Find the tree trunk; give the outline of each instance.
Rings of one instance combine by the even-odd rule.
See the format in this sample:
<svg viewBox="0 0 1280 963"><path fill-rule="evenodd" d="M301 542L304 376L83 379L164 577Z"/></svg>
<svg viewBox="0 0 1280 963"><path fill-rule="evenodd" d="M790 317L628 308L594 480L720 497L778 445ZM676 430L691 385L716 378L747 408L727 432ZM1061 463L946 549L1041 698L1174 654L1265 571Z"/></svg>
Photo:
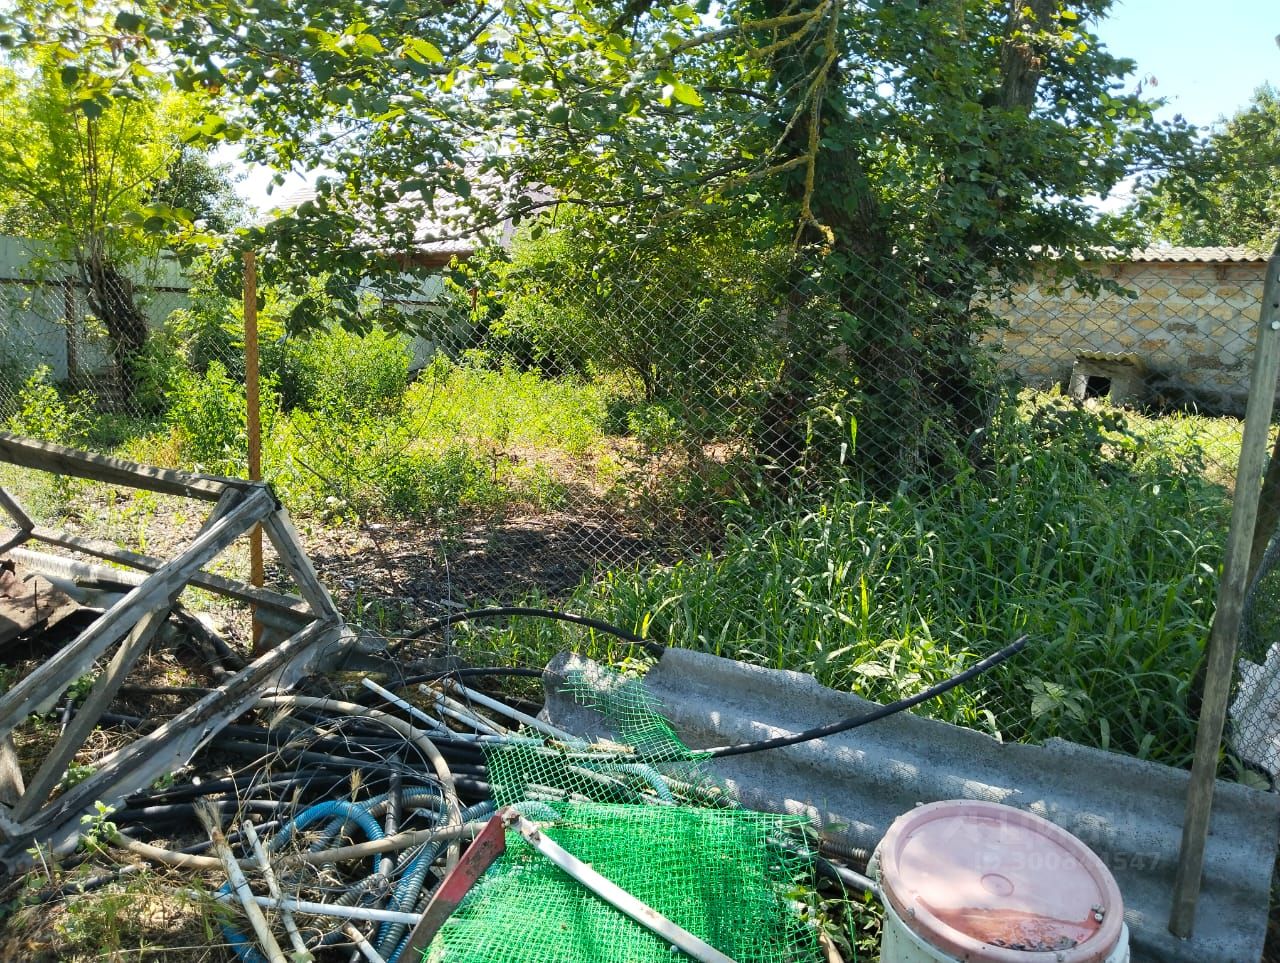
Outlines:
<svg viewBox="0 0 1280 963"><path fill-rule="evenodd" d="M80 266L87 280L89 310L103 323L111 340L112 352L119 378L122 404L133 405L137 386L137 363L145 347L148 334L147 315L136 305L134 284L118 270L114 264L104 257L92 257Z"/></svg>

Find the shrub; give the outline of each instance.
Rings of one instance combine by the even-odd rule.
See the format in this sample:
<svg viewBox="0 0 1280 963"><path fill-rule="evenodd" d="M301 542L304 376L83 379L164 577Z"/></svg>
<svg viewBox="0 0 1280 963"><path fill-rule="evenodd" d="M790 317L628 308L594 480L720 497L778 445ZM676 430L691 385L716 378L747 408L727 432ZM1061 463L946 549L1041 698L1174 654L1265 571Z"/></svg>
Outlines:
<svg viewBox="0 0 1280 963"><path fill-rule="evenodd" d="M184 459L200 470L222 474L242 473L247 459L246 399L243 386L232 379L222 361L212 360L203 374L187 372L182 378L167 417L169 423L179 436Z"/></svg>
<svg viewBox="0 0 1280 963"><path fill-rule="evenodd" d="M51 369L47 366L40 366L25 381L14 399L14 411L6 424L10 431L49 442L72 446L83 446L93 426L94 398L86 392L64 393L51 381Z"/></svg>
<svg viewBox="0 0 1280 963"><path fill-rule="evenodd" d="M398 407L409 385L410 352L403 336L376 330L360 336L335 327L307 338L287 340L281 347L273 372L281 389L285 409L299 407L314 411L347 412L388 412Z"/></svg>
<svg viewBox="0 0 1280 963"><path fill-rule="evenodd" d="M936 489L877 499L848 484L821 498L778 506L770 517L744 513L719 552L675 565L619 574L580 590L570 606L629 626L648 625L652 638L773 667L813 672L824 683L885 702L921 690L1026 633L1032 643L1010 663L916 711L1012 739L1038 741L1054 736L1178 765L1189 762L1196 728L1186 695L1204 653L1228 509L1224 491L1201 478L1194 464L1148 448L1137 426L1118 413L1093 413L1052 401L1019 406L1010 400L993 423L991 449L997 457L988 474L969 468ZM510 646L536 659L567 645L557 629L516 627Z"/></svg>

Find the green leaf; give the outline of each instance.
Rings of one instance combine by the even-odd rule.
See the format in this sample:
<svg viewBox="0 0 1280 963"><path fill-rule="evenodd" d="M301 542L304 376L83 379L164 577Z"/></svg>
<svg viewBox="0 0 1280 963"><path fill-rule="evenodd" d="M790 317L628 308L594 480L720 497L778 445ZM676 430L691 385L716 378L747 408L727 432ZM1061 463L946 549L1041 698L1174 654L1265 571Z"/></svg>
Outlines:
<svg viewBox="0 0 1280 963"><path fill-rule="evenodd" d="M675 100L690 106L699 107L704 103L697 91L691 86L681 81L669 70L661 70L656 77L656 82L663 85L661 96L662 101L669 106Z"/></svg>
<svg viewBox="0 0 1280 963"><path fill-rule="evenodd" d="M75 106L79 110L89 119L96 119L102 116L105 107L99 98L90 97L77 101Z"/></svg>
<svg viewBox="0 0 1280 963"><path fill-rule="evenodd" d="M694 107L701 107L705 104L696 89L689 85L679 81L675 81L671 86L673 95L676 100L687 105Z"/></svg>
<svg viewBox="0 0 1280 963"><path fill-rule="evenodd" d="M144 19L138 14L126 11L121 11L117 13L114 21L114 25L116 29L130 32L137 31Z"/></svg>
<svg viewBox="0 0 1280 963"><path fill-rule="evenodd" d="M407 38L404 42L404 52L407 57L420 63L431 63L438 64L444 62L444 56L441 50L431 42L421 38Z"/></svg>
<svg viewBox="0 0 1280 963"><path fill-rule="evenodd" d="M62 67L59 73L60 83L66 88L71 88L75 86L79 78L80 74L79 68L73 65L67 65Z"/></svg>

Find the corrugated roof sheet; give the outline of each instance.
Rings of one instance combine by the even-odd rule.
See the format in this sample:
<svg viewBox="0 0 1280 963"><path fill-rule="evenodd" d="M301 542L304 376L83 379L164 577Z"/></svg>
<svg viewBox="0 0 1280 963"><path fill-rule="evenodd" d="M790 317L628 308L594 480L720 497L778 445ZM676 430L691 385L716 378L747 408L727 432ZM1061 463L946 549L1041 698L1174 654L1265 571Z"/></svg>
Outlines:
<svg viewBox="0 0 1280 963"><path fill-rule="evenodd" d="M1267 262L1268 256L1261 251L1239 246L1222 246L1204 247L1182 246L1168 246L1166 247L1149 247L1133 251L1126 260L1137 262L1187 262L1210 263L1240 263Z"/></svg>

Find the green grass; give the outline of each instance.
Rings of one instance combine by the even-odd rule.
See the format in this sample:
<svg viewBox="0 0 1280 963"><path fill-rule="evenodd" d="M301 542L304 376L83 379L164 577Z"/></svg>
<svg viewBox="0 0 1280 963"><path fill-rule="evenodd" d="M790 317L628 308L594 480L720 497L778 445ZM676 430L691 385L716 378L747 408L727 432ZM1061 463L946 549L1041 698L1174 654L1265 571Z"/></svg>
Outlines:
<svg viewBox="0 0 1280 963"><path fill-rule="evenodd" d="M343 388L338 372L309 402L286 410L269 387L262 407L264 474L293 510L336 518L383 515L449 522L465 515L520 507L543 512L566 504L570 484L605 484L610 470L604 439L608 395L605 388L573 382L546 380L532 373L457 364L440 358L410 384L403 378L398 389L363 398ZM188 375L162 427L122 444L123 455L144 462L230 474L246 473L243 389L215 362L203 376Z"/></svg>
<svg viewBox="0 0 1280 963"><path fill-rule="evenodd" d="M850 482L788 503L728 508L728 533L716 551L675 564L610 572L579 587L569 607L639 627L662 641L769 666L813 672L823 683L883 701L920 691L1025 633L1032 643L1016 660L925 708L931 715L1017 741L1058 737L1180 765L1188 761L1194 734L1190 695L1214 601L1240 432L1239 421L1182 415L1157 418L1030 393L1006 401L985 440L985 463L960 466L948 481L877 499ZM464 515L523 508L536 513L580 504L583 487L602 493L617 440L607 437L618 392L602 386L440 359L408 387L389 376L403 361L384 341L357 371L376 367L386 388L361 395L318 373L312 400L285 410L269 390L266 408L266 473L293 509L335 519L383 513L449 525ZM243 397L236 382L213 364L203 376L188 375L163 427L124 444L123 453L143 461L242 472ZM94 430L86 405L37 382L21 393L13 427L73 443ZM476 651L528 666L579 640L560 626L526 623L472 639ZM75 499L75 484L54 479L44 497L51 511ZM591 650L614 659L624 653L605 647Z"/></svg>
<svg viewBox="0 0 1280 963"><path fill-rule="evenodd" d="M989 441L996 462L983 469L967 469L943 486L879 501L848 485L815 500L780 506L769 519L741 516L723 550L675 565L615 573L580 589L568 607L645 630L657 640L767 666L812 672L824 683L885 702L935 684L1026 632L1032 643L1017 659L920 710L934 717L980 729L1004 739L1038 741L1053 736L1183 766L1190 758L1195 732L1187 700L1211 616L1229 507L1225 490L1206 477L1206 456L1196 433L1162 434L1160 446L1144 436L1142 422L1117 412L1091 413L1048 398L1006 408ZM483 644L510 661L537 665L558 649L584 642L576 630L528 622L485 636ZM625 656L617 646L592 640L585 647L600 658Z"/></svg>
<svg viewBox="0 0 1280 963"><path fill-rule="evenodd" d="M551 381L535 373L507 368L497 370L467 365L441 365L429 370L410 388L405 403L425 414L424 429L430 435L453 434L481 446L552 448L568 455L585 455L599 450L604 434L611 391L606 386L565 379Z"/></svg>

